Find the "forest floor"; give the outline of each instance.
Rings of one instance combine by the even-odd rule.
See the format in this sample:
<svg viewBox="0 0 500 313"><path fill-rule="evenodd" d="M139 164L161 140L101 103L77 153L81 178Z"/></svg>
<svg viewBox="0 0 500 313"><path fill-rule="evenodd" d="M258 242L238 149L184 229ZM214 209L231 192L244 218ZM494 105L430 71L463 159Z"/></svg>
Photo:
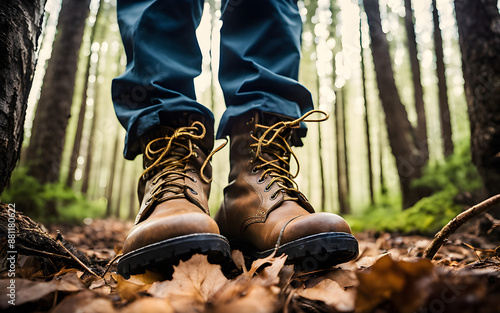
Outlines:
<svg viewBox="0 0 500 313"><path fill-rule="evenodd" d="M294 272L293 267L285 264L285 256L272 257L254 262L251 267L224 273L219 265L210 264L205 256L197 255L175 267L172 279L167 280L151 272L133 276L127 280L116 274L116 261L106 270L108 263L120 252L122 243L132 223L109 219L103 220L88 220L82 225L55 225L38 227L29 220L16 224L16 247L9 246L7 238L0 238L0 260L4 260L0 266L0 310L7 312L230 312L409 312L499 312L500 282L500 260L498 256L498 229L484 232L484 223L473 221L451 236L432 261L422 258L422 253L432 240L431 237L390 233L365 232L356 234L360 247L360 256L355 260L321 272L307 273ZM49 243L41 242L31 235L48 233L52 237ZM232 253L235 264L241 264L242 254ZM15 249L16 261L10 262L12 255L11 247ZM15 266L15 276L9 272ZM18 221L24 217L16 215Z"/></svg>

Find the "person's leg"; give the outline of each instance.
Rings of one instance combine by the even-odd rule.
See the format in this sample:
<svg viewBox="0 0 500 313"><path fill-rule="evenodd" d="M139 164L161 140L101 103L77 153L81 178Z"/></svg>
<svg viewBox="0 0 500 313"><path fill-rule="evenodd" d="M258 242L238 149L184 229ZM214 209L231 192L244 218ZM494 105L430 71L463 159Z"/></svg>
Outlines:
<svg viewBox="0 0 500 313"><path fill-rule="evenodd" d="M202 57L198 44L195 31L201 19L204 0L117 0L118 21L127 59L126 71L112 82L112 96L117 117L127 131L124 155L128 159L133 159L140 151L140 137L149 131L168 122L172 113L187 112L198 113L204 116L209 124L213 124L213 115L210 110L196 101L195 91L193 79L200 74Z"/></svg>
<svg viewBox="0 0 500 313"><path fill-rule="evenodd" d="M253 110L273 113L295 119L314 108L310 92L298 82L299 65L301 54L301 40L302 22L298 10L296 0L279 0L275 1L265 0L222 0L222 22L221 35L219 81L224 93L225 101L227 108L221 119L217 135L218 139L228 136L233 119ZM306 135L304 130L300 136Z"/></svg>
<svg viewBox="0 0 500 313"><path fill-rule="evenodd" d="M229 257L229 246L227 240L219 234L218 226L209 214L208 199L210 188L211 167L209 160L214 141L213 116L210 110L196 102L193 80L201 71L201 55L196 39L195 30L201 20L203 0L117 0L118 19L127 57L127 67L125 73L113 81L112 91L116 114L127 131L125 157L131 159L142 152L145 170L139 181L138 189L140 205L139 213L123 245L123 255L118 263L118 273L126 277L149 270L158 270L168 275L179 260L188 258L195 253L207 254L212 261L221 262Z"/></svg>
<svg viewBox="0 0 500 313"><path fill-rule="evenodd" d="M319 122L327 118L314 116L322 111L305 113L313 108L310 93L297 82L300 48L301 20L294 0L239 0L235 1L223 1L220 80L225 96L227 107L218 132L219 137L229 136L231 145L229 183L224 190L224 201L215 218L222 234L230 240L232 249L241 250L248 259L264 258L274 251L279 255L283 253L288 255L287 262L295 264L297 268L308 271L324 268L353 259L358 253L358 243L351 233L349 226L340 216L330 213L317 213L294 181L296 174L289 171L295 158L291 145L300 145L300 140L305 134L299 126L302 122L311 121Z"/></svg>

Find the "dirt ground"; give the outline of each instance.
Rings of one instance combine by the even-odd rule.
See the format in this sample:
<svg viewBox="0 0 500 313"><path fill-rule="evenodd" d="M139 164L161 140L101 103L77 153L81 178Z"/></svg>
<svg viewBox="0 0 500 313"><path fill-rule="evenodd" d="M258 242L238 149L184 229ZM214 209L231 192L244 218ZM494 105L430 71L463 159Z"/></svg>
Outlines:
<svg viewBox="0 0 500 313"><path fill-rule="evenodd" d="M1 280L0 309L15 312L236 312L488 312L499 312L498 297L500 293L500 260L498 256L498 229L485 229L484 219L472 223L451 236L432 261L422 258L423 251L433 241L431 237L390 233L366 232L355 234L359 242L360 254L356 260L323 271L310 273L294 272L293 267L285 264L286 256L276 256L256 261L248 269L243 265L241 252L232 252L236 267L230 271L223 271L219 265L209 263L204 255L195 255L190 259L177 265L172 278L167 280L153 272L133 276L127 280L116 274L116 255L120 253L122 243L132 223L115 220L87 220L81 225L54 225L34 230L35 224L19 228L15 263L11 264L11 252L8 237L0 239ZM22 233L49 233L53 240L49 244L30 239ZM15 274L9 274L10 266L15 266Z"/></svg>

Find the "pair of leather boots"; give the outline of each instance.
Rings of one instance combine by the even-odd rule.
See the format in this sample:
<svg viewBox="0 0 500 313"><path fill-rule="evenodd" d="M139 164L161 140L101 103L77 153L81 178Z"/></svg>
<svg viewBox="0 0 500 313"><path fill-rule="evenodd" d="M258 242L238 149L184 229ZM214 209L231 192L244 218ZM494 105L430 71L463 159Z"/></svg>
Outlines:
<svg viewBox="0 0 500 313"><path fill-rule="evenodd" d="M118 273L126 277L152 269L169 275L179 260L186 260L196 253L206 254L210 262L222 264L230 261L230 249L241 250L248 262L268 256L274 252L278 255L287 254L287 263L295 265L296 270L313 271L349 261L358 255L358 244L348 225L340 216L330 213L316 213L306 197L299 191L294 179L296 175L290 172L290 163L297 160L290 146L299 124L316 111L311 111L299 119L293 120L260 112L251 112L242 116L232 124L230 136L230 165L229 182L224 191L224 200L214 219L210 217L208 202L212 172L210 161L213 154L214 136L213 129L207 128L202 117L192 114L173 119L170 125L145 136L142 143L145 171L139 180L138 192L141 206L134 225L124 243L122 256L118 264Z"/></svg>

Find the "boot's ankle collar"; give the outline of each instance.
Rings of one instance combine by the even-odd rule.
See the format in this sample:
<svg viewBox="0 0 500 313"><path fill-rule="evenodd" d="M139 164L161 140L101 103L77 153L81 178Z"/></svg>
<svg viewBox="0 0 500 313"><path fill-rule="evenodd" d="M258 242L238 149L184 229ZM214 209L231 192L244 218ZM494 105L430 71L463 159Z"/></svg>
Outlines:
<svg viewBox="0 0 500 313"><path fill-rule="evenodd" d="M204 153L208 155L212 151L214 144L214 130L213 123L201 114L184 112L172 113L167 116L163 114L160 118L162 125L156 127L149 130L140 138L141 148L141 153L144 153L145 149L149 142L155 139L170 136L174 133L177 128L191 126L194 122L198 121L202 123L206 130L206 134L204 138L200 140L197 140L196 145L200 147Z"/></svg>
<svg viewBox="0 0 500 313"><path fill-rule="evenodd" d="M256 131L255 126L257 124L268 126L271 126L277 123L281 122L292 121L296 119L285 115L283 115L269 112L265 112L256 110L253 110L248 112L241 115L234 119L231 126L230 137L234 137L235 135L240 134L244 132ZM303 146L301 138L306 136L307 132L307 127L302 122L300 128L296 128L291 131L291 135L289 141L289 145L298 147Z"/></svg>

